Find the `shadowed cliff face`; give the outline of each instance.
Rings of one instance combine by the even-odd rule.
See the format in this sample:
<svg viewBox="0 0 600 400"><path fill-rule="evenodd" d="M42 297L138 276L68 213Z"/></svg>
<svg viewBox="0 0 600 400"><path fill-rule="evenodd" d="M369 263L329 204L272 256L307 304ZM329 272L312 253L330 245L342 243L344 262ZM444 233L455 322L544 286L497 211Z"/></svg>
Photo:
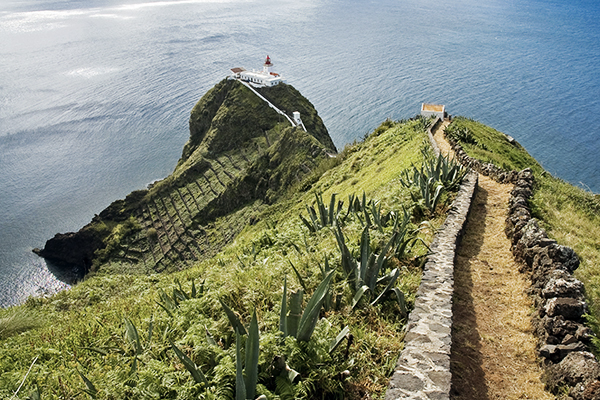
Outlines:
<svg viewBox="0 0 600 400"><path fill-rule="evenodd" d="M179 269L215 254L249 223L254 221L265 206L272 203L292 185L300 181L330 152L335 152L335 147L314 107L290 85L284 85L261 89L261 94L290 114L294 111L300 111L308 132L293 127L250 90L235 80L223 80L205 94L192 110L190 118L190 138L173 173L147 190L134 191L123 200L116 200L77 233L58 234L47 242L43 250L35 249L36 253L64 267L76 266L91 271L130 273L145 273Z"/></svg>

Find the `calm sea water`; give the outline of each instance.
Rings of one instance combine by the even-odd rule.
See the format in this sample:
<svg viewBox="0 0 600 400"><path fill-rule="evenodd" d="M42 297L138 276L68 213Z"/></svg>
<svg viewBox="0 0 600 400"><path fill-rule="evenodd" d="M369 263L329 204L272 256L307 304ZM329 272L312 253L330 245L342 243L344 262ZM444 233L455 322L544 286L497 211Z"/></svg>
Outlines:
<svg viewBox="0 0 600 400"><path fill-rule="evenodd" d="M566 180L600 193L600 5L597 1L481 0L284 1L120 0L3 0L0 6L0 306L21 302L31 295L50 293L67 288L31 250L58 232L76 231L115 199L171 173L188 137L188 114L195 102L235 66L258 68L269 53L277 71L314 103L338 147L361 137L388 117L396 119L415 116L422 102L443 102L451 114L471 116L516 138L546 169Z"/></svg>

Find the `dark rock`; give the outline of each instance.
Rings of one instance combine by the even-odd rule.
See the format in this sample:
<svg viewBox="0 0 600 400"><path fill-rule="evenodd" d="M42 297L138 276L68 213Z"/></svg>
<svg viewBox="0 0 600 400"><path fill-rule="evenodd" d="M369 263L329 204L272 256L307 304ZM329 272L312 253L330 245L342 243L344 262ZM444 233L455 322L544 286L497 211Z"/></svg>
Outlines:
<svg viewBox="0 0 600 400"><path fill-rule="evenodd" d="M557 357L558 354L557 345L545 344L547 345L542 346L539 351L540 356L551 360Z"/></svg>
<svg viewBox="0 0 600 400"><path fill-rule="evenodd" d="M552 336L550 335L546 337L545 342L548 344L552 345L556 345L561 343L560 339L555 336Z"/></svg>
<svg viewBox="0 0 600 400"><path fill-rule="evenodd" d="M547 368L544 378L547 385L552 391L556 391L560 386L565 385L572 387L582 383L584 384L596 381L600 375L600 367L593 354L586 351L573 351L568 354L558 363Z"/></svg>
<svg viewBox="0 0 600 400"><path fill-rule="evenodd" d="M511 196L519 198L527 199L531 197L532 196L532 192L530 187L526 186L515 186L511 192Z"/></svg>
<svg viewBox="0 0 600 400"><path fill-rule="evenodd" d="M549 255L555 263L563 264L562 265L564 269L571 273L577 269L580 265L580 261L577 255L573 249L569 247L558 244L549 248Z"/></svg>
<svg viewBox="0 0 600 400"><path fill-rule="evenodd" d="M87 272L91 266L95 251L104 248L103 235L99 232L93 229L86 229L85 227L77 233L71 232L63 234L59 233L47 241L43 249L35 249L36 254L49 260L56 264L57 266L66 268L79 267Z"/></svg>
<svg viewBox="0 0 600 400"><path fill-rule="evenodd" d="M540 240L547 238L546 232L540 228L536 219L531 219L523 228L521 237L515 247L514 254L517 260L530 264L533 257L528 252L531 248L535 247Z"/></svg>
<svg viewBox="0 0 600 400"><path fill-rule="evenodd" d="M540 326L540 330L538 330L538 334L541 338L544 334L544 331L548 335L550 335L558 338L559 342L567 335L574 335L576 336L578 329L582 325L570 320L565 320L563 316L552 317L546 316L541 320Z"/></svg>
<svg viewBox="0 0 600 400"><path fill-rule="evenodd" d="M574 343L578 341L576 337L574 335L568 334L563 338L563 339L561 343L565 345Z"/></svg>
<svg viewBox="0 0 600 400"><path fill-rule="evenodd" d="M565 344L560 344L556 346L556 347L560 361L561 360L568 356L568 354L570 354L574 352L583 352L587 350L586 346L583 343L579 342L573 342L575 343Z"/></svg>
<svg viewBox="0 0 600 400"><path fill-rule="evenodd" d="M526 168L518 173L517 178L519 181L522 180L528 183L534 182L533 181L534 177L533 172L531 169L532 168Z"/></svg>
<svg viewBox="0 0 600 400"><path fill-rule="evenodd" d="M544 311L547 316L552 317L560 315L564 317L565 319L576 320L580 319L585 312L585 303L579 300L571 298L550 298L546 303L544 307Z"/></svg>

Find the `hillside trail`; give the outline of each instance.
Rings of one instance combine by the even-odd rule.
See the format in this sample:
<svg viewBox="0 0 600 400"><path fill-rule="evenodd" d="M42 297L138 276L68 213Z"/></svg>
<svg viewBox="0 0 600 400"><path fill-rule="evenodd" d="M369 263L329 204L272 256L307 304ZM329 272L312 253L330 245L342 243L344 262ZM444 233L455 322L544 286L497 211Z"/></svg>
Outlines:
<svg viewBox="0 0 600 400"><path fill-rule="evenodd" d="M479 174L479 184L474 197L462 240L457 249L454 277L453 318L451 360L452 384L451 400L540 399L554 399L552 395L545 391L535 351L536 340L534 336L530 318L532 304L525 291L529 284L524 276L518 272L518 267L510 251L510 241L506 238L504 231L508 200L512 185L499 183ZM444 155L453 152L443 136L443 130L450 123L446 121L435 130L434 137Z"/></svg>

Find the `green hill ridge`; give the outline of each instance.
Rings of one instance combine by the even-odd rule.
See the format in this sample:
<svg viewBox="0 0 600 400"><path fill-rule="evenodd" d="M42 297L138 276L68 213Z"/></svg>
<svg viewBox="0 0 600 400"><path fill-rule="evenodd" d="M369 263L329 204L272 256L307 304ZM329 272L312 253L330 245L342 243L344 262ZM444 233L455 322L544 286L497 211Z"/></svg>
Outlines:
<svg viewBox="0 0 600 400"><path fill-rule="evenodd" d="M398 121L386 120L362 141L349 144L338 155L314 107L289 84L261 89L261 94L286 112L300 111L308 132L294 127L239 82L225 79L209 91L190 112L190 138L173 173L147 190L136 191L110 205L79 232L52 238L39 253L67 266L80 265L87 271L86 279L54 296L28 299L25 304L0 311L0 397L15 398L72 399L215 399L252 398L285 399L382 398L401 349L407 313L412 309L428 244L449 210L457 182L435 181L430 185L421 173L434 163L426 131L431 121L420 118ZM503 134L472 120L458 118L452 123L467 130L474 140L463 146L471 155L510 169L532 168L541 178L533 206L551 234L576 249L582 258L582 276L592 300L598 297L596 267L600 252L591 237L599 229L596 197L550 176L519 146L509 142ZM565 218L556 210L562 210L583 227L565 232Z"/></svg>
<svg viewBox="0 0 600 400"><path fill-rule="evenodd" d="M330 153L335 153L335 148L322 121L309 101L291 86L285 84L260 90L276 104L301 112L307 132L293 127L263 101L236 80L225 79L209 91L193 108L190 118L190 137L175 170L169 177L154 184L150 189L135 191L122 200L115 201L77 233L59 234L47 242L43 250L36 249L37 253L55 263L68 267L78 266L88 272L104 271L140 273L178 269L213 255L232 239L247 222L253 221L264 206L273 202L299 181Z"/></svg>

